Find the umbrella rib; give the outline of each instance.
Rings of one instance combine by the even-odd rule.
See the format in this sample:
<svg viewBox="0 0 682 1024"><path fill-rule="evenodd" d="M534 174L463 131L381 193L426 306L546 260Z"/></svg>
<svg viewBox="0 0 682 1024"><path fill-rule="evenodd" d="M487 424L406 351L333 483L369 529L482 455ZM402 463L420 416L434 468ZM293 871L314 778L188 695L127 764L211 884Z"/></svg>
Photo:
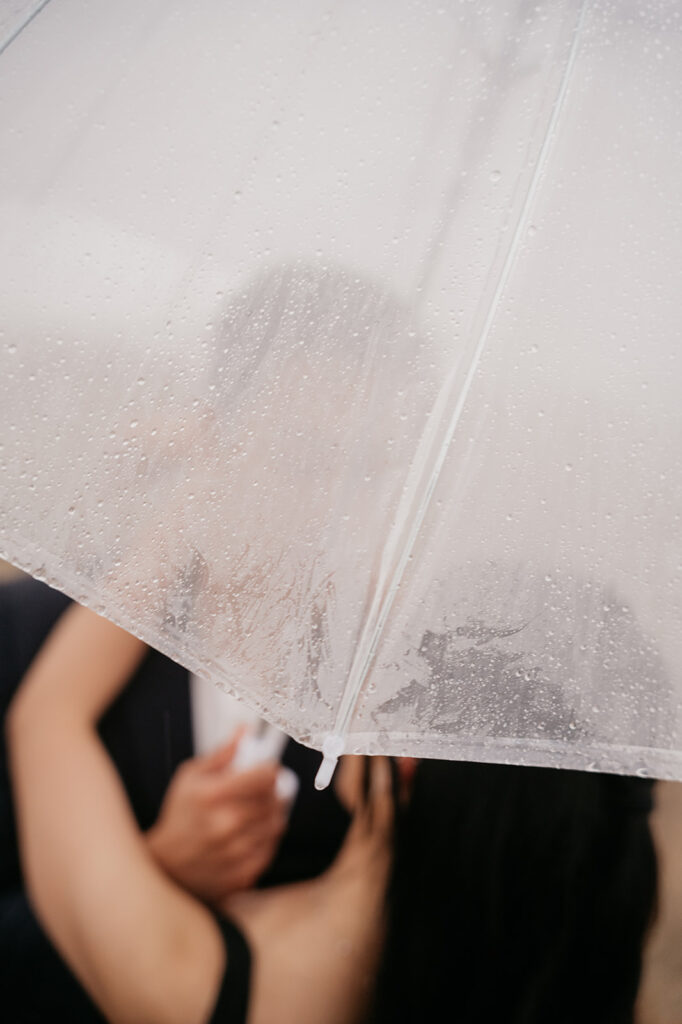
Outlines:
<svg viewBox="0 0 682 1024"><path fill-rule="evenodd" d="M354 657L337 714L333 733L327 736L323 745L324 758L315 782L317 788L324 788L330 781L337 761L345 747L345 737L358 699L376 652L384 627L434 493L448 451L458 425L492 327L502 295L507 285L554 140L574 70L589 0L582 0L565 66L530 182L504 262L464 378L458 392L447 426L442 428L459 375L459 362L453 368L436 402L406 481L404 500L405 514L398 513L388 538L382 559L382 571ZM435 457L430 453L436 445Z"/></svg>
<svg viewBox="0 0 682 1024"><path fill-rule="evenodd" d="M28 14L22 22L16 26L4 40L0 41L0 55L14 42L23 31L51 1L49 0L39 0L34 7Z"/></svg>

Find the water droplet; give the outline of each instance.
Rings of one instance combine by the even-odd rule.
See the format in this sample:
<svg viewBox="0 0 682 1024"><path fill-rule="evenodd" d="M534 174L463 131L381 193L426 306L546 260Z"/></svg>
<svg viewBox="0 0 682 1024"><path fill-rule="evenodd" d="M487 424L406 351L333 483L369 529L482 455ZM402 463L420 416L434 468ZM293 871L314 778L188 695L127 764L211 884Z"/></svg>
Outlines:
<svg viewBox="0 0 682 1024"><path fill-rule="evenodd" d="M9 355L15 355L17 351L17 347L16 344L11 344L7 346L7 351Z"/></svg>
<svg viewBox="0 0 682 1024"><path fill-rule="evenodd" d="M493 183L498 183L501 177L501 172L498 170L493 170L490 174L490 181Z"/></svg>

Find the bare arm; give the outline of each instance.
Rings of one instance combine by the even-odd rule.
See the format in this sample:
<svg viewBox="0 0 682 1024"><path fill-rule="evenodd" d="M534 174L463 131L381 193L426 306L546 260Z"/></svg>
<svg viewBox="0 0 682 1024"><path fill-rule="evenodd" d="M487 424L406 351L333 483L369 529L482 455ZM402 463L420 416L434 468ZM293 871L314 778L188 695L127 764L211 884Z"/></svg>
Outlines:
<svg viewBox="0 0 682 1024"><path fill-rule="evenodd" d="M208 910L169 879L156 865L132 816L122 785L95 730L98 718L135 669L146 649L142 643L88 610L75 606L64 614L30 668L7 717L10 763L16 800L22 858L29 894L45 929L112 1024L199 1024L209 1016L225 965L224 947L216 924Z"/></svg>

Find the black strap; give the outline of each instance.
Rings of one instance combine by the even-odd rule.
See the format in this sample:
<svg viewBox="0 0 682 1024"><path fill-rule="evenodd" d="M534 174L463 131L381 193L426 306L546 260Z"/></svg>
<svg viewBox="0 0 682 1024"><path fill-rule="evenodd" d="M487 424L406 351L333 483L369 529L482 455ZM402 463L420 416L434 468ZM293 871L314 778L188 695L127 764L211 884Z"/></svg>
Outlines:
<svg viewBox="0 0 682 1024"><path fill-rule="evenodd" d="M245 1024L248 1006L251 966L251 953L244 936L229 919L217 916L216 920L223 936L227 957L227 966L212 1014L207 1024Z"/></svg>

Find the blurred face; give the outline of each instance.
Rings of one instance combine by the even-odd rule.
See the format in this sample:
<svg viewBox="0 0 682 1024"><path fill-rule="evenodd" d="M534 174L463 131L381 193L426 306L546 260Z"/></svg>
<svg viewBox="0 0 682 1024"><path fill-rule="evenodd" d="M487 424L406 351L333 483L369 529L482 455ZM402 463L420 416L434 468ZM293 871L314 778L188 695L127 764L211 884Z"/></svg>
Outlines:
<svg viewBox="0 0 682 1024"><path fill-rule="evenodd" d="M328 730L345 684L377 582L381 560L431 402L425 371L415 365L418 344L409 313L374 285L346 273L284 267L263 274L243 292L232 296L219 319L219 331L200 380L185 376L154 415L168 419L148 424L142 409L139 422L138 478L133 483L117 567L118 582L148 633L161 630L177 658L190 654L234 687L243 678L256 699L292 719L304 717L311 736Z"/></svg>

